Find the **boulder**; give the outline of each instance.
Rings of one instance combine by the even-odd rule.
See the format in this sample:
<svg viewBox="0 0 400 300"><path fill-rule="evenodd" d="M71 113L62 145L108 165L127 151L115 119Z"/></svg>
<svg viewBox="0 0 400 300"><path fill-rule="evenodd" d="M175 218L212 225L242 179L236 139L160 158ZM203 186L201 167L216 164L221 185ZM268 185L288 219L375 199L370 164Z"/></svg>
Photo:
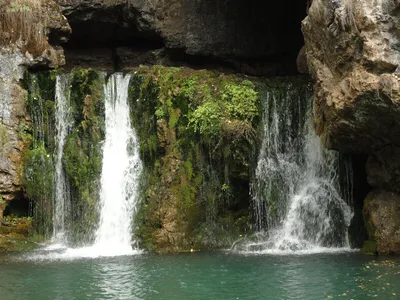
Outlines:
<svg viewBox="0 0 400 300"><path fill-rule="evenodd" d="M397 143L400 137L400 94L399 73L400 53L397 48L400 42L399 15L400 2L391 0L376 1L368 0L364 1L346 0L313 0L308 15L302 24L309 70L315 80L315 101L314 110L317 133L322 136L324 142L327 147L345 152L371 153L391 143Z"/></svg>
<svg viewBox="0 0 400 300"><path fill-rule="evenodd" d="M363 214L369 238L369 239L365 244L364 242L363 252L373 254L400 254L400 225L399 221L400 209L400 194L393 193L378 189L377 189L370 192L365 201L363 210Z"/></svg>

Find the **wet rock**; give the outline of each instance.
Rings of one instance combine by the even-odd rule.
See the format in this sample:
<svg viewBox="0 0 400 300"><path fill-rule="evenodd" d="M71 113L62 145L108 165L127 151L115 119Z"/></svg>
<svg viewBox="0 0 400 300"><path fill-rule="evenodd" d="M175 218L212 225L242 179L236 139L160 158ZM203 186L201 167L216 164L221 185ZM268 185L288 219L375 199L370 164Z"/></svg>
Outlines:
<svg viewBox="0 0 400 300"><path fill-rule="evenodd" d="M400 215L400 195L395 193L377 189L370 192L365 200L363 212L365 222L369 238L368 242L364 244L364 252L371 253L375 251L379 254L400 254L400 225L397 217Z"/></svg>
<svg viewBox="0 0 400 300"><path fill-rule="evenodd" d="M300 74L308 74L309 72L307 63L306 48L303 46L299 52L296 63L297 63L297 69Z"/></svg>
<svg viewBox="0 0 400 300"><path fill-rule="evenodd" d="M0 227L3 221L4 212L6 208L7 204L7 202L2 199L0 201Z"/></svg>
<svg viewBox="0 0 400 300"><path fill-rule="evenodd" d="M390 143L396 143L400 137L400 122L398 116L400 112L400 91L399 78L396 71L400 62L400 55L398 48L400 33L398 26L399 18L398 11L400 4L396 1L355 1L351 0L341 1L332 1L314 0L309 10L309 15L303 22L303 28L308 64L310 71L316 82L314 110L317 130L329 148L347 152L354 152L371 153Z"/></svg>
<svg viewBox="0 0 400 300"><path fill-rule="evenodd" d="M134 52L146 46L150 57L152 51L163 49L173 50L164 52L168 63L172 61L202 63L210 62L215 66L221 66L256 75L296 74L296 57L303 43L299 25L305 14L305 3L301 1L292 2L284 1L270 3L254 0L249 2L218 0L185 1L181 0L155 0L149 1L141 0L125 1L121 0L107 1L57 0L74 31L65 52L74 51L78 48L96 48L100 47L119 48L130 48ZM123 61L136 64L135 58ZM275 31L270 28L280 28Z"/></svg>
<svg viewBox="0 0 400 300"><path fill-rule="evenodd" d="M23 77L25 70L29 67L55 67L65 64L63 49L58 45L66 40L71 31L68 22L62 14L58 5L51 0L43 1L26 1L28 9L23 12L13 12L7 11L7 3L0 4L0 13L4 18L0 20L0 136L0 194L6 200L12 200L16 194L21 192L22 185L21 178L23 163L22 158L24 149L29 146L25 142L21 133L29 126L30 121L26 113L26 92L20 85L20 81ZM7 20L11 20L15 28L7 35L7 31L1 31L8 25ZM30 26L22 26L28 22Z"/></svg>

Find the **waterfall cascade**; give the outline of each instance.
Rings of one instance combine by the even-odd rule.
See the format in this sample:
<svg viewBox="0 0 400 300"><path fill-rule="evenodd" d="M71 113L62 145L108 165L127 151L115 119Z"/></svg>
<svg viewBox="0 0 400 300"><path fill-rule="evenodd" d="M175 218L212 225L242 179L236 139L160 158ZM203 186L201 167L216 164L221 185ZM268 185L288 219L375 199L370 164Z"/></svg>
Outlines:
<svg viewBox="0 0 400 300"><path fill-rule="evenodd" d="M55 178L54 201L53 224L53 242L61 244L65 244L67 240L66 234L68 225L68 216L70 212L70 200L69 185L67 184L62 162L64 147L66 138L71 122L70 97L70 90L69 75L58 75L56 79L55 100L55 113L56 133L55 142L56 146L55 161Z"/></svg>
<svg viewBox="0 0 400 300"><path fill-rule="evenodd" d="M309 84L294 84L289 82L273 87L268 87L263 104L263 140L251 189L254 210L255 228L259 233L249 240L237 242L233 247L238 250L264 252L285 252L301 251L306 252L349 247L348 235L347 231L353 214L351 207L351 166L347 163L342 163L344 172L340 172L339 155L335 152L324 149L314 131L312 123L312 112L311 89ZM347 175L346 180L340 180L340 173Z"/></svg>
<svg viewBox="0 0 400 300"><path fill-rule="evenodd" d="M137 242L132 240L132 233L133 221L138 201L138 195L139 179L142 167L139 155L139 143L130 120L130 110L128 102L128 90L130 75L112 74L104 85L105 119L105 140L103 144L103 154L99 206L100 218L93 245L81 248L68 248L61 253L54 253L50 257L65 259L80 257L90 257L128 255L134 253ZM57 76L56 97L56 125L57 129L55 167L56 171L55 180L56 184L55 195L54 215L53 219L54 231L53 243L45 250L56 250L64 247L67 243L66 237L68 232L67 215L69 211L69 192L62 166L62 158L65 140L70 120L70 111L68 106L69 92L68 75ZM41 258L40 254L35 259Z"/></svg>
<svg viewBox="0 0 400 300"><path fill-rule="evenodd" d="M128 87L130 79L130 75L114 74L109 79L104 88L105 100L105 112L106 138L103 151L103 162L101 180L100 205L100 223L96 235L95 245L112 254L123 254L132 252L131 229L133 225L132 222L138 199L138 185L140 172L142 167L139 155L138 142L135 131L132 127L130 120L130 112L128 102Z"/></svg>

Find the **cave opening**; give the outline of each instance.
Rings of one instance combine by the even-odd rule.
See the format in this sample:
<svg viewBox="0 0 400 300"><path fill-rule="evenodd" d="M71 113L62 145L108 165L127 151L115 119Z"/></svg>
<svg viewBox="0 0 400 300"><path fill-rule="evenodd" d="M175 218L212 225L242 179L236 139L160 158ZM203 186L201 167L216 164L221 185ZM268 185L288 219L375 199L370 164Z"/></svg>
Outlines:
<svg viewBox="0 0 400 300"><path fill-rule="evenodd" d="M239 0L207 0L197 1L173 0L168 5L160 2L151 7L146 4L134 4L123 1L117 1L112 5L83 5L72 10L68 5L62 8L72 28L72 34L68 42L64 46L68 65L73 66L79 65L115 69L123 69L142 64L153 64L193 66L197 68L212 68L261 76L276 76L297 75L296 58L304 43L301 28L301 22L306 16L307 0L294 1L286 0L270 2L258 0L243 1Z"/></svg>
<svg viewBox="0 0 400 300"><path fill-rule="evenodd" d="M26 217L31 217L33 214L32 201L27 198L26 198L21 194L17 195L16 196L13 200L7 201L7 205L3 213L3 216Z"/></svg>

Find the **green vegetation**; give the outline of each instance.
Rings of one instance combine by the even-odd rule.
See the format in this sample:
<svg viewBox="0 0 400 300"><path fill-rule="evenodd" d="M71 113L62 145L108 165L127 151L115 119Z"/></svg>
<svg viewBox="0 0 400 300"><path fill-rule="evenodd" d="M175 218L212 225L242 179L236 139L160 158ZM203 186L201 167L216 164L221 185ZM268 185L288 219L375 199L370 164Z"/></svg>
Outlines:
<svg viewBox="0 0 400 300"><path fill-rule="evenodd" d="M137 218L137 232L145 248L166 251L179 251L192 248L201 248L226 246L240 235L249 230L249 198L249 166L253 157L259 111L259 98L252 81L235 76L229 76L213 72L155 66L150 68L142 67L133 73L130 85L130 98L132 102L132 119L139 136L141 153L145 164L142 193L144 199ZM168 241L168 234L175 242Z"/></svg>
<svg viewBox="0 0 400 300"><path fill-rule="evenodd" d="M3 222L4 226L0 226L0 252L19 251L31 250L38 247L40 245L38 243L43 241L43 236L35 234L35 232L32 221L31 217L18 217L10 215L4 217Z"/></svg>
<svg viewBox="0 0 400 300"><path fill-rule="evenodd" d="M27 104L27 109L32 122L21 121L18 128L18 133L19 137L24 144L24 151L22 154L22 161L24 166L22 177L27 197L34 203L34 211L33 226L38 234L47 237L51 236L52 226L52 208L54 177L54 169L52 153L54 153L54 142L55 128L54 124L55 72L40 72L42 73L32 74L26 73L24 80L25 87L28 91Z"/></svg>
<svg viewBox="0 0 400 300"><path fill-rule="evenodd" d="M104 138L104 108L102 90L103 78L95 71L84 69L77 69L72 71L69 77L71 88L70 92L71 110L73 119L70 132L66 138L66 143L64 149L63 164L70 187L72 216L65 216L71 219L73 226L71 236L71 240L77 244L84 240L88 240L97 222L98 182L101 170L101 143ZM18 129L19 137L25 144L23 180L27 196L34 202L34 225L36 232L47 237L51 234L52 224L52 209L54 181L54 166L53 155L55 151L55 99L56 71L47 72L27 73L24 79L24 85L28 89L27 106L32 122L21 121Z"/></svg>
<svg viewBox="0 0 400 300"><path fill-rule="evenodd" d="M206 71L200 71L155 66L151 68L142 67L132 73L129 89L132 122L138 134L140 142L140 151L145 167L143 172L141 190L142 204L137 214L135 230L144 248L167 251L225 246L249 230L249 166L253 163L255 144L257 140L256 130L259 119L259 97L252 82L246 78ZM102 155L101 144L104 140L104 127L103 76L93 70L77 69L69 73L71 110L73 121L65 143L63 162L71 193L72 229L71 240L77 244L83 241L88 242L98 221L98 194ZM31 145L26 150L24 179L27 195L33 200L36 211L33 222L41 225L35 227L41 234L48 235L51 226L54 137L54 102L55 72L41 72L27 75L24 84L29 87L28 108L33 124L20 122L19 138Z"/></svg>
<svg viewBox="0 0 400 300"><path fill-rule="evenodd" d="M104 139L104 106L102 89L104 80L99 73L89 69L76 69L70 74L71 82L71 92L70 97L73 120L72 132L67 136L64 151L63 162L67 176L71 185L72 203L72 241L78 244L84 241L89 241L98 221L97 205L99 197L98 193L101 170L102 153L100 144Z"/></svg>
<svg viewBox="0 0 400 300"><path fill-rule="evenodd" d="M12 0L8 8L7 7L6 12L11 13L22 12L27 11L31 11L32 8L29 5L28 1L20 0Z"/></svg>

